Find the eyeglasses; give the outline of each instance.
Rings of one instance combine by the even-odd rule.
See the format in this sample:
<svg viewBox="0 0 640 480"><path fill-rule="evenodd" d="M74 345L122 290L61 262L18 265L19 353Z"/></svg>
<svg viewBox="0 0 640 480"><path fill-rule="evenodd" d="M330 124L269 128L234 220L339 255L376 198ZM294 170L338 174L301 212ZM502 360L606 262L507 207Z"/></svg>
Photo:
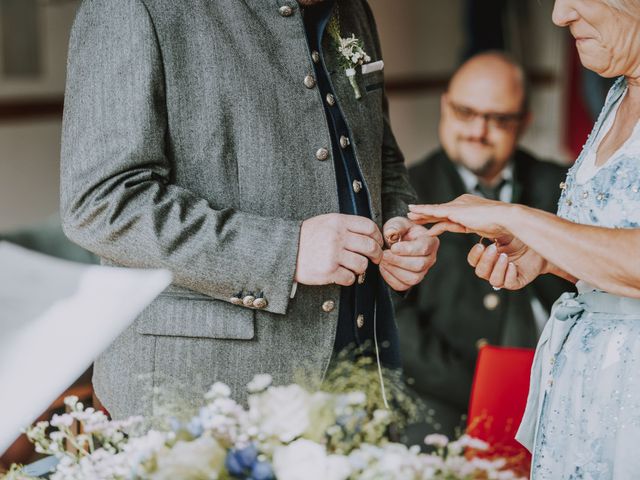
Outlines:
<svg viewBox="0 0 640 480"><path fill-rule="evenodd" d="M516 129L520 124L526 115L526 112L509 113L487 112L480 112L470 107L458 104L450 100L446 101L457 119L462 122L467 123L471 123L478 117L483 119L490 126L501 130L510 131Z"/></svg>

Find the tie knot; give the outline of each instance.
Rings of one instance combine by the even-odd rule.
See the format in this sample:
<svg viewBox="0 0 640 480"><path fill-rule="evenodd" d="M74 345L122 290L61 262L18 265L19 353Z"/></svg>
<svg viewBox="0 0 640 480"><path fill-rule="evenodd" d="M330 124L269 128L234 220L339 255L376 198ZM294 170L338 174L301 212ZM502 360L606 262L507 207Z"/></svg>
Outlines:
<svg viewBox="0 0 640 480"><path fill-rule="evenodd" d="M500 200L500 194L507 181L506 179L502 178L498 183L493 186L489 186L480 182L477 184L476 188L479 193L486 198L490 200Z"/></svg>

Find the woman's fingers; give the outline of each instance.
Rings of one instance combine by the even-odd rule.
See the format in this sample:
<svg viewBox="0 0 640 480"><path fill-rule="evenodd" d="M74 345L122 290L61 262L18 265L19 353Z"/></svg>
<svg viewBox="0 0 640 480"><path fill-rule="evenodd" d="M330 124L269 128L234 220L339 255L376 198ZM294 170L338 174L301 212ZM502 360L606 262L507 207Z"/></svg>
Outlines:
<svg viewBox="0 0 640 480"><path fill-rule="evenodd" d="M512 262L509 262L506 273L504 285L506 289L515 290L520 288L518 280L518 274L516 265Z"/></svg>
<svg viewBox="0 0 640 480"><path fill-rule="evenodd" d="M470 265L475 268L480 260L485 250L485 246L481 243L477 243L469 252L467 259Z"/></svg>
<svg viewBox="0 0 640 480"><path fill-rule="evenodd" d="M446 232L461 233L469 233L467 228L461 225L454 222L445 221L441 221L432 226L428 231L430 235L434 236L438 236Z"/></svg>
<svg viewBox="0 0 640 480"><path fill-rule="evenodd" d="M507 255L503 253L499 254L491 272L489 276L489 283L493 286L497 288L503 288L505 284L505 279L509 263Z"/></svg>
<svg viewBox="0 0 640 480"><path fill-rule="evenodd" d="M493 270L494 265L498 258L497 248L495 244L491 244L491 245L487 247L476 265L475 272L477 276L488 281Z"/></svg>

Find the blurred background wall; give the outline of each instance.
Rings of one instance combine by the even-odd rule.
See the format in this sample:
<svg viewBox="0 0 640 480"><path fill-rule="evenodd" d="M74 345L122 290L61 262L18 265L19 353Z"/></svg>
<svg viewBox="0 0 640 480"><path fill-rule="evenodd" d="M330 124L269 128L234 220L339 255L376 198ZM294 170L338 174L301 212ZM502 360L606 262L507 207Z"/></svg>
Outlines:
<svg viewBox="0 0 640 480"><path fill-rule="evenodd" d="M409 163L416 161L438 144L436 128L439 111L439 98L451 73L469 51L483 46L482 42L500 42L519 59L523 61L532 78L535 121L523 143L540 155L561 162L570 160L563 145L566 62L565 34L551 24L552 0L370 0L381 35L393 127ZM78 0L0 0L0 232L38 222L58 210L58 175L62 104L67 43Z"/></svg>

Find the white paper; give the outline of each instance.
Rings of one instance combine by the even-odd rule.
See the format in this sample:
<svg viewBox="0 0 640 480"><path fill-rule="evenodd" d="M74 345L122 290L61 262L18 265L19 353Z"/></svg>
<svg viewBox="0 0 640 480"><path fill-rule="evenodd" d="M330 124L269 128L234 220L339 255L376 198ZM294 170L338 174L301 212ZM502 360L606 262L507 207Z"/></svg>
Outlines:
<svg viewBox="0 0 640 480"><path fill-rule="evenodd" d="M93 361L122 332L129 326L148 304L171 283L171 274L164 270L140 270L84 265L57 259L29 251L5 242L0 242L0 453L4 452L17 437L36 418L86 370Z"/></svg>

